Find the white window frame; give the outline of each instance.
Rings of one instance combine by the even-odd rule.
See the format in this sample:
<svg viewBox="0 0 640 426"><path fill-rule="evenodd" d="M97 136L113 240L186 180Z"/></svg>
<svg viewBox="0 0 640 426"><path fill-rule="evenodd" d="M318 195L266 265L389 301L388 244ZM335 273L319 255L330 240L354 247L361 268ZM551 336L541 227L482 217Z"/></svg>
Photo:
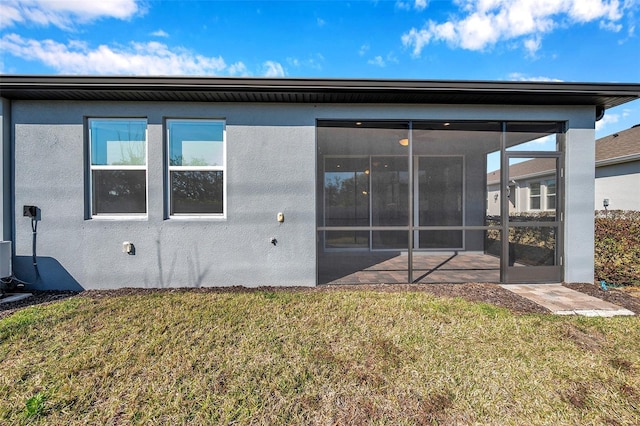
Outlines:
<svg viewBox="0 0 640 426"><path fill-rule="evenodd" d="M148 121L146 117L110 117L106 118L98 117L87 118L88 146L88 156L89 174L88 178L89 208L88 210L90 219L111 220L147 220L149 210L148 153ZM145 152L144 157L145 162L144 165L92 165L92 122L111 122L128 121L145 121L144 148ZM94 170L141 170L145 171L145 213L120 213L94 214L93 173Z"/></svg>
<svg viewBox="0 0 640 426"><path fill-rule="evenodd" d="M227 183L228 179L227 170L227 150L226 123L226 119L206 118L172 118L165 120L165 138L166 168L167 172L165 193L167 202L166 205L166 217L173 219L189 219L226 220L227 216ZM222 166L179 166L171 165L171 139L170 124L177 122L200 122L221 123L223 127L222 142ZM223 178L223 200L222 213L171 213L172 200L171 171L221 171Z"/></svg>

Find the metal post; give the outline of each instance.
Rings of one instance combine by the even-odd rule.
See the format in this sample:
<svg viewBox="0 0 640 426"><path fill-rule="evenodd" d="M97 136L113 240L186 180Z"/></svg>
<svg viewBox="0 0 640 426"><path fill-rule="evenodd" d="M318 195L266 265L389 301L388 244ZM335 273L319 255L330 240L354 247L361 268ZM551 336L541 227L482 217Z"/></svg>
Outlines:
<svg viewBox="0 0 640 426"><path fill-rule="evenodd" d="M409 143L408 146L408 167L409 171L408 176L408 218L409 222L408 241L408 282L413 284L413 234L414 228L413 217L414 219L413 210L414 191L413 178L414 173L413 168L413 142L412 121L409 121L408 136Z"/></svg>
<svg viewBox="0 0 640 426"><path fill-rule="evenodd" d="M502 122L501 131L500 165L501 165L500 178L500 197L501 239L502 242L500 264L500 282L505 283L507 279L507 269L509 265L509 233L508 222L509 212L508 199L506 195L506 189L509 183L509 162L506 150L506 122Z"/></svg>

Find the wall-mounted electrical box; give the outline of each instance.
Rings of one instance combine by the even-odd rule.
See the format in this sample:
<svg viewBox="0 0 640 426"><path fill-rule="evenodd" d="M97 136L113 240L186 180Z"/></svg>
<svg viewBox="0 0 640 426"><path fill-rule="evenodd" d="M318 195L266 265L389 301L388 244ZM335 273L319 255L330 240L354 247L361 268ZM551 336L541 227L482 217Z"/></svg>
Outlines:
<svg viewBox="0 0 640 426"><path fill-rule="evenodd" d="M6 278L12 276L11 250L11 241L2 241L0 244L0 278Z"/></svg>
<svg viewBox="0 0 640 426"><path fill-rule="evenodd" d="M38 206L24 205L23 208L23 215L24 217L37 218L38 214Z"/></svg>

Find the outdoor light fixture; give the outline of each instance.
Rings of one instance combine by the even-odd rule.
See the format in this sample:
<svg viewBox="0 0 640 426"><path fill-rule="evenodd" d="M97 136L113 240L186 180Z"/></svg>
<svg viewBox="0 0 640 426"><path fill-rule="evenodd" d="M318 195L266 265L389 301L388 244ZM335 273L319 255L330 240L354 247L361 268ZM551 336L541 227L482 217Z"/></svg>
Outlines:
<svg viewBox="0 0 640 426"><path fill-rule="evenodd" d="M408 146L409 144L409 140L408 138L404 138L399 140L399 144L403 146Z"/></svg>

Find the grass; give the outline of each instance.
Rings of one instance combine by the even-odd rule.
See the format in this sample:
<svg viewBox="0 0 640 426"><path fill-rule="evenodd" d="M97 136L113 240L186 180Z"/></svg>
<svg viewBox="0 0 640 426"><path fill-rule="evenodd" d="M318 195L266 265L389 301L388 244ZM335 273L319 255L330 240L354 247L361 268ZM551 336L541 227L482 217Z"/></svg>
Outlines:
<svg viewBox="0 0 640 426"><path fill-rule="evenodd" d="M466 302L460 299L440 299L420 292L335 291L284 291L229 293L166 292L95 299L77 297L49 305L24 309L0 321L0 424L500 424L640 424L640 320L634 317L597 318L520 315L490 305Z"/></svg>

